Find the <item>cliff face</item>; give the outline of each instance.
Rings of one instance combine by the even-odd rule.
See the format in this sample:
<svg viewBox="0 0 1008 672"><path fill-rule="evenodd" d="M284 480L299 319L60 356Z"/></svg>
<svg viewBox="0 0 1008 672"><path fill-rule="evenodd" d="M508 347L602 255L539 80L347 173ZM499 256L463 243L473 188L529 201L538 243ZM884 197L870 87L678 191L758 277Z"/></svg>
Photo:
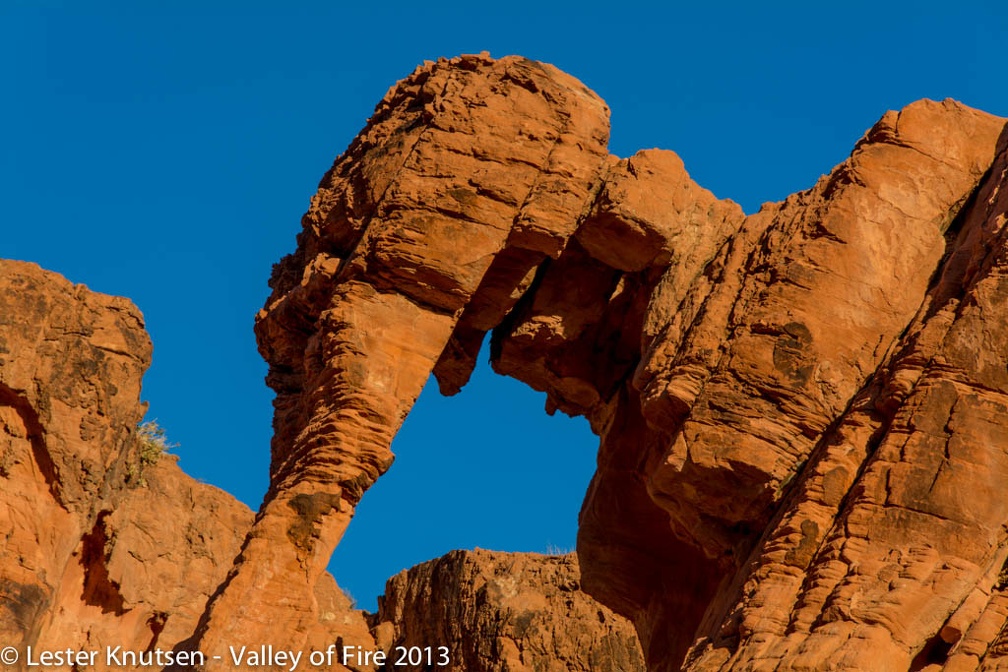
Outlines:
<svg viewBox="0 0 1008 672"><path fill-rule="evenodd" d="M552 67L517 58L466 57L425 64L387 93L368 125L324 177L303 221L296 251L278 264L255 329L276 395L270 489L256 518L224 494L189 480L162 459L136 488L139 377L150 355L137 312L123 300L100 297L22 263L0 266L0 479L6 479L0 520L16 561L0 564L0 636L15 642L104 642L125 632L138 650L159 643L219 652L234 642L306 650L338 641L374 650L403 646L451 646L452 670L641 669L624 616L634 624L648 670L969 670L1008 667L1008 271L1008 136L1004 121L955 103L922 101L883 116L840 165L811 188L749 216L695 184L673 152L646 149L625 160L607 155L608 110L592 91ZM464 387L488 332L493 367L547 393L547 411L585 415L599 438L598 468L581 508L577 560L518 554L454 553L393 578L374 618L353 610L324 569L363 494L392 463L391 441L430 374L449 395ZM160 527L154 510L170 511L189 535Z"/></svg>
<svg viewBox="0 0 1008 672"><path fill-rule="evenodd" d="M141 375L150 362L151 347L139 311L125 299L96 294L32 264L0 260L0 533L4 550L0 567L0 639L5 645L43 649L123 647L141 651L156 646L167 648L192 633L210 595L216 590L252 521L252 512L227 494L183 475L170 457L143 456L135 429L145 410L139 401Z"/></svg>
<svg viewBox="0 0 1008 672"><path fill-rule="evenodd" d="M99 651L95 669L123 669L106 663L106 647L135 652L200 649L223 657L209 665L232 669L228 646L286 645L303 654L332 646L356 646L372 655L371 661L330 666L334 669L377 670L372 654L381 650L393 661L397 647L444 647L452 669L644 669L632 624L580 592L575 558L485 552L456 553L390 580L386 609L373 617L355 609L327 572L313 578L306 603L292 605L312 618L301 632L283 596L248 594L239 608L226 614L208 607L245 567L241 548L253 527L253 513L226 493L183 475L171 455L158 455L136 428L146 409L139 401L141 377L150 360L151 348L139 311L125 299L100 295L28 263L0 260L0 581L0 643L18 651L20 659L4 669L28 671L27 647L40 651ZM202 638L214 616L227 624L234 639L217 648ZM311 539L312 529L306 525L257 543L278 547ZM272 631L264 635L255 626L272 613ZM316 499L294 500L310 516ZM303 577L292 579L291 593L306 583ZM265 665L255 669L290 669Z"/></svg>

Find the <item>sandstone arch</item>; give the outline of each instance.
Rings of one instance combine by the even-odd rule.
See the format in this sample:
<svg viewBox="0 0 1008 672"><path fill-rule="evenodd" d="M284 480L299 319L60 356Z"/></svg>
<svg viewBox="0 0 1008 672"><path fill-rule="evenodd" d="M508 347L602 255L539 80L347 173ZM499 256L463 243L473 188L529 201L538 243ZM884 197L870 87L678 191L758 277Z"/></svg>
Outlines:
<svg viewBox="0 0 1008 672"><path fill-rule="evenodd" d="M582 84L551 67L522 59L473 56L426 64L390 91L365 129L322 180L293 253L273 270L273 294L257 321L257 334L276 396L270 491L228 579L208 608L196 637L205 649L225 644L239 628L246 637L269 634L281 608L293 647L310 642L319 617L314 588L362 493L389 467L391 439L431 372L449 394L463 386L484 335L491 330L494 367L548 393L551 408L586 415L600 438L599 470L585 498L578 546L585 590L635 622L651 669L804 669L822 667L907 670L933 657L935 636L956 639L942 655L963 665L998 663L1004 594L996 578L1004 560L1008 501L996 486L1008 475L1004 286L1006 138L1003 121L954 103L924 101L885 115L856 146L851 157L813 187L749 216L694 184L674 153L648 149L622 161L607 155L608 111ZM254 591L271 610L240 609ZM975 487L984 494L980 505L963 496Z"/></svg>

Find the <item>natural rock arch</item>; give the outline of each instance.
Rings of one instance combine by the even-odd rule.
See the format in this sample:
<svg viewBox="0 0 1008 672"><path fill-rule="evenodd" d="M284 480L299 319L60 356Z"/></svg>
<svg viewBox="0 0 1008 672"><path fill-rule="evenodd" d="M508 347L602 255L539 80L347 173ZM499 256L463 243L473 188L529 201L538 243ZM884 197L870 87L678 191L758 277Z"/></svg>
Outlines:
<svg viewBox="0 0 1008 672"><path fill-rule="evenodd" d="M584 418L543 413L544 396L517 380L495 374L490 367L486 342L472 375L461 395L442 396L435 379L430 378L392 443L395 463L367 492L355 510L354 518L327 567L360 608L374 612L375 597L383 593L386 581L398 572L458 549L488 549L497 551L565 555L574 551L580 505L595 468L597 440Z"/></svg>
<svg viewBox="0 0 1008 672"><path fill-rule="evenodd" d="M649 149L623 161L607 155L608 110L590 90L554 68L518 58L472 56L426 64L386 94L369 123L324 178L303 223L297 250L274 268L271 296L255 325L276 398L270 491L226 584L210 605L197 634L205 650L226 645L237 631L265 640L282 607L293 646L310 641L319 616L312 593L362 494L390 466L392 438L431 372L449 394L463 386L484 335L491 331L494 368L548 392L551 407L587 416L600 437L599 468L583 504L578 546L584 589L636 623L650 669L745 669L819 667L905 670L938 633L959 632L953 656L999 656L987 618L1000 619L1002 592L989 593L1004 557L1008 503L996 486L1008 475L1008 383L1004 304L1005 122L954 103L924 101L883 116L844 162L814 187L750 216L695 185L673 153ZM231 619L250 592L272 607ZM979 509L957 495L974 489L986 493Z"/></svg>

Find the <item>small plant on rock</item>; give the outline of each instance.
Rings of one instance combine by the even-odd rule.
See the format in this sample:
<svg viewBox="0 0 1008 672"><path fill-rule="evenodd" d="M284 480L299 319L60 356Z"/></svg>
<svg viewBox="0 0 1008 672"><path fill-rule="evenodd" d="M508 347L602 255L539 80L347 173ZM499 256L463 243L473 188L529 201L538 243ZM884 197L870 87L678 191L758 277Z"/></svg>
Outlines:
<svg viewBox="0 0 1008 672"><path fill-rule="evenodd" d="M160 459L161 455L177 445L169 443L164 429L157 424L156 420L142 422L137 428L137 436L140 443L139 454L141 463L145 465L155 464Z"/></svg>
<svg viewBox="0 0 1008 672"><path fill-rule="evenodd" d="M135 437L137 449L137 461L130 464L127 470L127 479L139 486L146 486L147 482L144 473L147 468L157 463L163 454L177 446L168 441L165 430L159 426L156 420L149 420L138 425L135 432Z"/></svg>

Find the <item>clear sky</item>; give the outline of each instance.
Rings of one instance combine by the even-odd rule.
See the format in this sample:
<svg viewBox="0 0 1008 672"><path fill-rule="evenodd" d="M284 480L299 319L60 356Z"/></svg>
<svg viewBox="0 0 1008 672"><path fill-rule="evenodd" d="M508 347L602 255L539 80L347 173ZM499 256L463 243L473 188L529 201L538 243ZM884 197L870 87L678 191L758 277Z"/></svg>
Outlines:
<svg viewBox="0 0 1008 672"><path fill-rule="evenodd" d="M256 509L267 484L271 407L252 333L252 319L268 294L270 265L292 249L301 216L321 176L360 128L387 89L425 59L489 50L493 56L518 54L553 63L596 90L613 110L610 151L622 157L649 146L676 150L699 183L750 211L808 186L848 154L853 144L882 113L921 98L951 98L1008 117L1008 2L856 2L580 3L324 2L107 2L0 0L0 256L34 261L99 291L128 296L143 310L155 345L154 364L145 379L143 396L177 448L186 472L226 489ZM577 510L594 466L595 441L583 420L544 416L542 395L492 373L485 364L461 395L443 400L429 384L394 445L399 460L366 496L331 566L339 582L369 609L388 575L457 547L542 551L574 546Z"/></svg>

